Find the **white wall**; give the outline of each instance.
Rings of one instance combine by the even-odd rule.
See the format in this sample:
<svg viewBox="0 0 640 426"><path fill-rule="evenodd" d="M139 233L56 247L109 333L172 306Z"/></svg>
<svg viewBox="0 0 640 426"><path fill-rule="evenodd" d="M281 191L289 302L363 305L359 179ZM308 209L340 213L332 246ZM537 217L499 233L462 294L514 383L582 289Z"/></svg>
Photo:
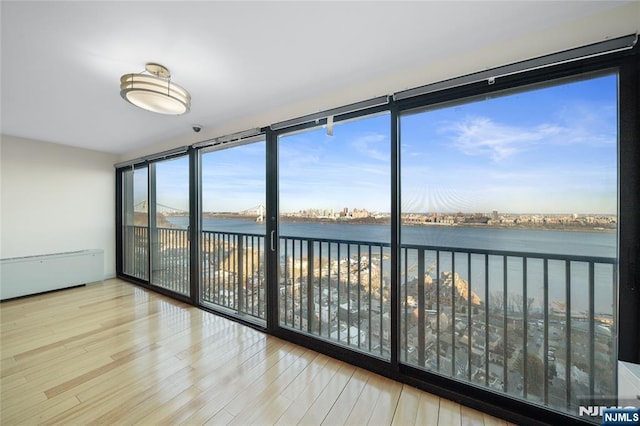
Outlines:
<svg viewBox="0 0 640 426"><path fill-rule="evenodd" d="M0 185L1 189L0 218L0 258L6 258L89 249L104 249L104 278L115 276L115 175L113 165L118 159L115 155L10 136L2 135L0 142Z"/></svg>

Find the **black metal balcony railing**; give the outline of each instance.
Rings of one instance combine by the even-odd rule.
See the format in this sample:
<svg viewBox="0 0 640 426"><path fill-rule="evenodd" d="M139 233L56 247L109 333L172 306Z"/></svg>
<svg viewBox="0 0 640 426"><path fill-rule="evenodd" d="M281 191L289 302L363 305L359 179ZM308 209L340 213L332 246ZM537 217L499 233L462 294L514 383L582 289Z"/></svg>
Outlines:
<svg viewBox="0 0 640 426"><path fill-rule="evenodd" d="M401 246L401 359L406 363L497 390L535 402L575 413L582 397L616 394L616 366L613 335L615 317L616 263L612 258L561 255L407 245ZM596 310L596 295L600 309Z"/></svg>
<svg viewBox="0 0 640 426"><path fill-rule="evenodd" d="M400 248L399 310L400 314L399 359L406 364L575 414L582 396L616 394L616 358L614 342L616 310L616 259L610 258L485 250L403 244ZM391 247L385 243L280 236L279 249L279 322L282 326L388 360L391 352ZM266 319L265 240L264 235L206 231L201 234L201 263L200 296L202 303L264 324ZM188 292L188 252L187 231L183 229L159 229L152 257L154 284L162 284L175 291ZM145 279L147 234L145 227L127 227L125 235L125 273Z"/></svg>
<svg viewBox="0 0 640 426"><path fill-rule="evenodd" d="M123 230L123 272L128 275L144 280L148 280L148 228L143 226L125 226Z"/></svg>
<svg viewBox="0 0 640 426"><path fill-rule="evenodd" d="M202 301L230 310L234 313L264 323L266 319L266 289L264 259L264 236L255 234L245 234L222 232L203 231L201 235L202 271L200 287Z"/></svg>
<svg viewBox="0 0 640 426"><path fill-rule="evenodd" d="M189 295L189 273L190 269L189 252L189 242L187 230L176 228L157 228L151 231L151 244L149 244L149 228L145 226L124 226L124 252L123 273L147 281L154 285L185 295ZM149 258L151 262L151 278L149 281ZM151 256L149 256L149 247L151 247Z"/></svg>
<svg viewBox="0 0 640 426"><path fill-rule="evenodd" d="M281 263L279 289L280 293L279 316L281 325L295 329L332 341L349 346L386 359L390 358L390 290L389 269L390 249L389 244L352 241L339 241L294 237L280 237Z"/></svg>
<svg viewBox="0 0 640 426"><path fill-rule="evenodd" d="M189 237L186 229L172 228L156 228L154 233L152 229L151 256L151 283L160 287L185 295L189 295L190 289L190 268Z"/></svg>

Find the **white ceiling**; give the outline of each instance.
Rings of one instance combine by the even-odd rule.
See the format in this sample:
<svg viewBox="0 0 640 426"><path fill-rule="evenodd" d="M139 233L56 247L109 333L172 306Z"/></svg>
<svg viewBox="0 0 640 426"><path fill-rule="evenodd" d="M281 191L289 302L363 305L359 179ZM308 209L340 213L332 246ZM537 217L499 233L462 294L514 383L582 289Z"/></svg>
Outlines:
<svg viewBox="0 0 640 426"><path fill-rule="evenodd" d="M438 74L429 75L430 64L444 64L447 58L473 58L474 53L507 44L507 40L530 40L520 44L534 54L545 33L554 34L566 27L567 43L582 41L570 24L588 19L603 23L613 11L637 2L592 1L472 2L239 2L122 2L2 1L1 6L1 119L2 133L118 154L126 154L177 141L189 143L306 114L403 89L406 82L426 84ZM119 79L122 74L142 71L146 62L158 62L171 69L173 81L185 87L193 95L191 112L182 116L163 116L140 110L123 101L119 94ZM582 28L592 38L625 35L629 29L608 20L598 31ZM414 68L424 74L417 79L389 79ZM202 124L204 131L196 135L190 130L193 123ZM458 68L478 70L468 64Z"/></svg>

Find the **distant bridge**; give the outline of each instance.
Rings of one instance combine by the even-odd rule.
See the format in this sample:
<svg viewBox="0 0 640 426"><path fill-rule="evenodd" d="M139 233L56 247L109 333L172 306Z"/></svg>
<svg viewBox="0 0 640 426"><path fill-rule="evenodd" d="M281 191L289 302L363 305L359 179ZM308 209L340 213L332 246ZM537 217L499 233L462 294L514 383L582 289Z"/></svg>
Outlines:
<svg viewBox="0 0 640 426"><path fill-rule="evenodd" d="M160 213L181 213L188 214L188 210L173 207L158 203L156 205L156 211ZM139 212L143 212L148 213L148 200L144 200L134 205L134 211Z"/></svg>
<svg viewBox="0 0 640 426"><path fill-rule="evenodd" d="M256 221L260 222L264 221L264 215L266 210L264 205L260 204L258 205L242 211L241 210L240 214L248 216L256 216Z"/></svg>
<svg viewBox="0 0 640 426"><path fill-rule="evenodd" d="M257 221L263 221L266 209L264 205L260 204L241 211L237 214L248 216L255 216ZM189 214L188 210L178 208L158 203L157 202L156 207L157 212L164 213L177 214ZM139 212L148 212L148 200L144 200L134 205L134 211Z"/></svg>

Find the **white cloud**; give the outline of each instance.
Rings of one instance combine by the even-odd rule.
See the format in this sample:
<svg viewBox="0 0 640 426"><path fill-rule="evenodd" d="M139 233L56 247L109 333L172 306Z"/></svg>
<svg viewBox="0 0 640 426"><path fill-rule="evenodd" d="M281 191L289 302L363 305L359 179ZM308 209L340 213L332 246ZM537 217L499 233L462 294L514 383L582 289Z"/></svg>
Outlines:
<svg viewBox="0 0 640 426"><path fill-rule="evenodd" d="M458 122L446 124L437 131L442 134L448 135L453 143L454 147L466 155L475 156L486 156L495 162L507 159L542 144L557 145L571 145L576 144L592 146L600 146L616 144L615 111L604 107L598 108L586 105L573 105L557 114L558 123L543 123L533 126L516 126L497 122L487 117L467 117Z"/></svg>
<svg viewBox="0 0 640 426"><path fill-rule="evenodd" d="M586 103L575 103L565 107L558 114L559 119L563 122L563 138L556 142L567 144L586 144L592 146L598 146L615 144L617 141L617 108L615 105Z"/></svg>
<svg viewBox="0 0 640 426"><path fill-rule="evenodd" d="M455 147L466 155L479 156L487 156L496 162L506 159L527 149L531 145L556 136L563 132L563 128L552 125L541 125L531 128L526 128L501 124L485 117L472 117L459 122L451 124L441 129L441 133L451 134L451 139Z"/></svg>
<svg viewBox="0 0 640 426"><path fill-rule="evenodd" d="M388 162L390 159L390 146L388 136L383 134L367 134L359 137L350 142L351 147L364 156L373 160Z"/></svg>

